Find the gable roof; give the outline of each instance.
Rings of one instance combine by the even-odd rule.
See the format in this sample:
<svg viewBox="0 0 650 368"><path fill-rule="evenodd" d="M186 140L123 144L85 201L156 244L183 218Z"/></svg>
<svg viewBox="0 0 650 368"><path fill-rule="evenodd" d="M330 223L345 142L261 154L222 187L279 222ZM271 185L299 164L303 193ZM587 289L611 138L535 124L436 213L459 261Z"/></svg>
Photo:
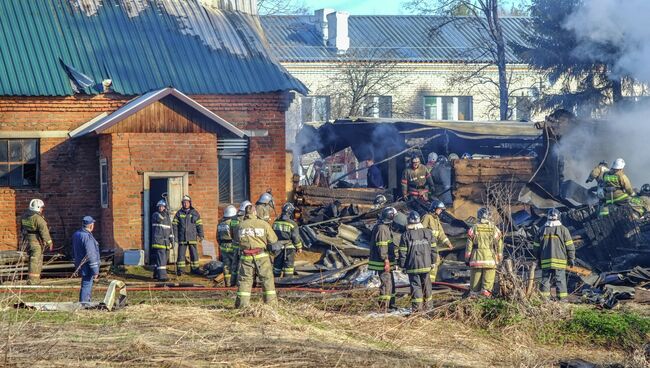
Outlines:
<svg viewBox="0 0 650 368"><path fill-rule="evenodd" d="M154 103L161 100L166 97L171 95L190 108L196 111L208 119L231 133L239 138L243 138L245 133L233 125L212 112L188 96L173 88L164 88L159 90L153 91L133 99L109 115L104 114L97 118L93 119L77 128L69 133L70 138L78 138L92 133L96 134L108 129Z"/></svg>
<svg viewBox="0 0 650 368"><path fill-rule="evenodd" d="M487 35L475 19L468 17L454 17L411 15L350 15L348 20L350 47L347 53L350 57L381 59L408 62L479 62L490 61L481 47L487 42ZM274 55L283 62L319 62L340 60L335 48L324 46L314 16L303 15L261 16L260 18ZM501 17L506 44L506 58L509 63L520 63L521 61L509 46L510 43L524 44L524 35L531 33L530 18L522 17Z"/></svg>
<svg viewBox="0 0 650 368"><path fill-rule="evenodd" d="M137 95L172 85L188 94L249 94L293 90L306 93L306 87L286 71L271 55L257 16L235 11L222 10L207 6L200 0L1 0L0 6L0 95L59 96L75 94L75 89L93 95L102 91L101 80L112 79L113 91L123 95Z"/></svg>

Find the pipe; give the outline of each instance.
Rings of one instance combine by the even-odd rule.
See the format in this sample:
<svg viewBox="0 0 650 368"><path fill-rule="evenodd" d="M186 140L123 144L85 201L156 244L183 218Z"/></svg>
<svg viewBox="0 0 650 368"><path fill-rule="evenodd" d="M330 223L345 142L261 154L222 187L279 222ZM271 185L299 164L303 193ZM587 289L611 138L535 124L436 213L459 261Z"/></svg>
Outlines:
<svg viewBox="0 0 650 368"><path fill-rule="evenodd" d="M460 291L468 291L469 289L467 286L463 285L450 283L444 282L432 282L432 285L435 286L441 286L448 287L448 288Z"/></svg>

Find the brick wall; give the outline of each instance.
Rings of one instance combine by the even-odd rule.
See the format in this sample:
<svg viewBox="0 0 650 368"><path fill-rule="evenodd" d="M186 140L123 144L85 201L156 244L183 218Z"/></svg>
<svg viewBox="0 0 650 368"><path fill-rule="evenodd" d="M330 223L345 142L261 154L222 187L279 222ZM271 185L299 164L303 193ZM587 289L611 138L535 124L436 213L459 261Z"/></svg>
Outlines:
<svg viewBox="0 0 650 368"><path fill-rule="evenodd" d="M44 138L40 139L41 163L41 183L39 189L0 189L0 249L15 249L18 243L18 227L17 220L31 198L43 198L46 202L46 218L51 226L55 242L68 246L70 237L79 224L80 216L89 214L99 219L96 235L105 246L111 246L111 234L129 233L115 240L131 244L141 237L142 228L129 218L117 220L109 211L101 209L99 188L99 152L109 156L107 148L117 136L106 138L85 138L73 141L62 138ZM285 189L285 150L284 117L286 102L283 93L223 96L207 95L191 96L196 100L229 122L244 130L268 130L268 136L251 138L250 167L250 192L253 203L267 188L271 188L277 198L276 205L282 205ZM131 98L117 95L101 95L97 96L51 97L0 97L0 131L69 131L104 112L110 113L124 104ZM210 239L214 236L217 216L205 214ZM131 187L134 202L141 200L142 188ZM191 194L196 190L199 196L207 196L200 191L217 190L212 188L200 189L195 185L190 187ZM145 138L130 137L127 141L140 144L142 140L149 140L151 136L147 133ZM216 208L202 208L203 204L196 202L202 212L217 212ZM138 210L131 214L141 222L142 209L140 204ZM123 162L124 158L108 157L113 162ZM203 179L190 177L190 184ZM227 204L219 204L219 215ZM215 189L217 177L213 170L214 185ZM123 144L125 139L123 135L118 143ZM209 206L216 205L217 196ZM142 150L145 156L151 153L146 150ZM216 145L213 154L216 161ZM182 144L177 140L171 144ZM144 167L146 163L135 163Z"/></svg>

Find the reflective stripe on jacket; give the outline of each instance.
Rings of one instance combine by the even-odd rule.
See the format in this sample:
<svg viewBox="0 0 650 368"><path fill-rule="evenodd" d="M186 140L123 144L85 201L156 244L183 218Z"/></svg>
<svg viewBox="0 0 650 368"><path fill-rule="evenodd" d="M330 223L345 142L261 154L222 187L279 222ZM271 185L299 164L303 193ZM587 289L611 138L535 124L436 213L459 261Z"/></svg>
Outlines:
<svg viewBox="0 0 650 368"><path fill-rule="evenodd" d="M284 246L285 249L302 249L303 244L302 243L299 231L299 227L296 222L292 220L285 216L281 216L273 223L272 227L275 233L279 240Z"/></svg>
<svg viewBox="0 0 650 368"><path fill-rule="evenodd" d="M423 227L431 230L434 238L433 247L440 245L450 245L451 243L445 233L439 218L436 214L426 213L422 219L422 223Z"/></svg>
<svg viewBox="0 0 650 368"><path fill-rule="evenodd" d="M434 185L431 176L425 165L421 165L416 169L408 168L404 170L402 180L401 182L402 186L402 192L404 195L411 194L419 194L420 192L433 191Z"/></svg>
<svg viewBox="0 0 650 368"><path fill-rule="evenodd" d="M239 246L241 250L266 249L269 244L276 243L278 239L270 224L254 215L244 217L243 221L239 224L238 231L234 233L234 240Z"/></svg>
<svg viewBox="0 0 650 368"><path fill-rule="evenodd" d="M222 252L233 252L238 249L238 244L234 240L234 234L238 229L240 222L237 218L225 218L217 225L217 239L220 248Z"/></svg>
<svg viewBox="0 0 650 368"><path fill-rule="evenodd" d="M188 209L181 209L177 211L172 222L174 237L178 243L182 244L187 243L196 245L198 237L204 238L202 220L197 210L192 207Z"/></svg>
<svg viewBox="0 0 650 368"><path fill-rule="evenodd" d="M429 273L432 266L431 258L432 247L434 248L435 240L430 229L423 227L421 223L416 225L408 225L406 231L401 237L399 249L399 254L400 266L409 274Z"/></svg>
<svg viewBox="0 0 650 368"><path fill-rule="evenodd" d="M39 213L34 211L28 210L21 217L21 232L23 235L23 239L31 243L42 243L44 245L50 245L52 242L47 223L43 216Z"/></svg>

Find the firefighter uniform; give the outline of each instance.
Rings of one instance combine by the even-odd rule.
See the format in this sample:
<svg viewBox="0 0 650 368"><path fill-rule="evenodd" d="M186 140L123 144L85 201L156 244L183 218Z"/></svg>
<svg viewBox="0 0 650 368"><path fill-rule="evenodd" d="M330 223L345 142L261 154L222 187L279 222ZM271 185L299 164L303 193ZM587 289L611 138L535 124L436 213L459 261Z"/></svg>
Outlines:
<svg viewBox="0 0 650 368"><path fill-rule="evenodd" d="M197 210L190 206L188 209L181 208L175 215L172 224L174 237L178 244L178 256L176 264L177 273L182 272L186 265L185 259L188 246L190 254L190 266L192 271L196 272L199 268L199 255L197 247L198 239L203 239L204 235L202 221L200 215Z"/></svg>
<svg viewBox="0 0 650 368"><path fill-rule="evenodd" d="M172 245L174 237L172 230L172 222L169 214L167 210L161 211L163 212L157 211L152 215L151 224L152 222L152 262L154 269L153 275L154 279L164 281L168 279L167 271L168 255L168 249L170 249Z"/></svg>
<svg viewBox="0 0 650 368"><path fill-rule="evenodd" d="M283 273L285 277L294 275L295 252L301 250L303 246L299 232L299 228L296 222L292 220L287 216L284 215L280 217L273 223L272 227L282 246L282 249L275 256L273 268L274 276L279 277Z"/></svg>
<svg viewBox="0 0 650 368"><path fill-rule="evenodd" d="M420 165L417 169L409 168L404 169L401 183L402 185L402 192L404 199L409 196L416 197L422 197L428 200L430 192L433 192L434 184L430 173L425 165Z"/></svg>
<svg viewBox="0 0 650 368"><path fill-rule="evenodd" d="M234 235L237 230L240 223L239 219L235 217L236 218L225 218L218 224L217 231L217 238L220 249L220 259L224 266L224 277L226 286L232 286L236 285L239 265L239 255L240 251L239 246L234 240Z"/></svg>
<svg viewBox="0 0 650 368"><path fill-rule="evenodd" d="M252 287L255 280L255 276L259 277L263 290L265 303L271 303L277 301L271 262L269 254L266 250L271 244L276 243L278 239L270 225L265 221L259 218L255 214L244 216L244 220L239 225L238 231L235 234L235 242L238 243L241 251L236 304L237 309L247 306L250 301Z"/></svg>
<svg viewBox="0 0 650 368"><path fill-rule="evenodd" d="M41 213L29 210L21 216L21 229L22 237L21 250L28 253L29 257L28 274L30 283L35 283L39 281L42 269L43 257L43 247L47 247L51 246L52 242L47 223Z"/></svg>
<svg viewBox="0 0 650 368"><path fill-rule="evenodd" d="M534 244L534 250L538 260L540 261L542 272L541 292L543 296L550 297L550 292L551 282L553 279L555 285L558 298L561 299L568 297L566 273L567 262L572 263L575 261L575 249L571 235L568 229L562 225L560 221L548 221L540 231Z"/></svg>
<svg viewBox="0 0 650 368"><path fill-rule="evenodd" d="M400 265L405 271L409 278L411 291L411 297L412 305L414 310L420 310L425 306L429 306L432 296L432 286L429 274L434 261L433 257L434 251L437 256L437 251L435 247L435 239L431 230L425 227L421 224L409 224L406 231L401 238L399 248L399 261Z"/></svg>
<svg viewBox="0 0 650 368"><path fill-rule="evenodd" d="M273 209L273 207L268 203L257 203L256 206L257 217L269 223L271 222L271 213Z"/></svg>
<svg viewBox="0 0 650 368"><path fill-rule="evenodd" d="M623 170L611 170L603 175L603 186L605 198L600 213L601 216L605 216L609 215L609 206L614 205L621 205L629 203L629 198L634 195L634 190L628 177L624 174Z"/></svg>
<svg viewBox="0 0 650 368"><path fill-rule="evenodd" d="M608 173L609 170L605 164L601 163L595 167L590 173L585 183L589 183L595 180L596 181L599 186L603 183L603 179L604 175Z"/></svg>
<svg viewBox="0 0 650 368"><path fill-rule="evenodd" d="M368 267L369 270L378 271L381 284L380 289L379 303L382 308L395 308L395 286L394 277L392 270L396 265L396 256L394 240L393 239L394 235L390 225L380 221L374 227L371 234L371 243ZM384 268L385 260L389 260L391 271L386 272Z"/></svg>
<svg viewBox="0 0 650 368"><path fill-rule="evenodd" d="M502 256L503 248L503 243L500 230L488 220L484 219L468 230L468 237L465 254L465 259L468 263L471 269L470 284L472 292L476 293L480 292L483 296L490 296L494 285L497 265Z"/></svg>
<svg viewBox="0 0 650 368"><path fill-rule="evenodd" d="M426 213L422 219L422 225L426 228L431 230L434 240L431 245L431 256L432 262L430 275L431 283L436 281L438 269L442 261L438 254L437 246L440 245L451 247L451 243L444 231L438 215L434 213Z"/></svg>

